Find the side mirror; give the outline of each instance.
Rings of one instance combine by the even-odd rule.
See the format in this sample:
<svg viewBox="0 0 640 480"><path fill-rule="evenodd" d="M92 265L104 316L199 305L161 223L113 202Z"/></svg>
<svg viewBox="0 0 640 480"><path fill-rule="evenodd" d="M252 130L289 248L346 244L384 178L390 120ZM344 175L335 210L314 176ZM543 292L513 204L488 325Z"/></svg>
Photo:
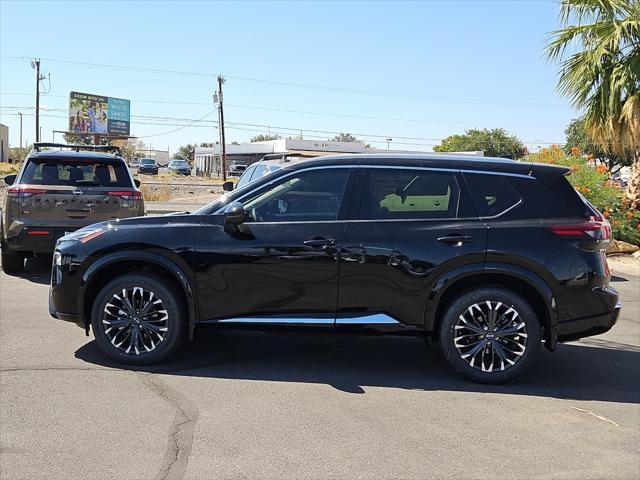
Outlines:
<svg viewBox="0 0 640 480"><path fill-rule="evenodd" d="M225 208L224 213L225 225L232 225L236 226L242 224L245 220L245 211L243 206L241 202L232 202Z"/></svg>
<svg viewBox="0 0 640 480"><path fill-rule="evenodd" d="M233 182L229 181L223 183L223 190L226 191L230 192L231 191L234 189L234 185Z"/></svg>
<svg viewBox="0 0 640 480"><path fill-rule="evenodd" d="M140 180L136 179L134 179L134 183L136 187L140 187L141 183Z"/></svg>
<svg viewBox="0 0 640 480"><path fill-rule="evenodd" d="M4 177L4 180L7 185L13 185L17 177L17 175L13 174L12 175L8 175Z"/></svg>

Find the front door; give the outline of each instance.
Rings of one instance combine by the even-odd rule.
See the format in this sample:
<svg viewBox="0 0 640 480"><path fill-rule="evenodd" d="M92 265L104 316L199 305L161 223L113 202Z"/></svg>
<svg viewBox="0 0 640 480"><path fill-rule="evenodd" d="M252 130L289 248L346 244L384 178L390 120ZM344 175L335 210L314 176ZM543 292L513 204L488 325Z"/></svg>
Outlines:
<svg viewBox="0 0 640 480"><path fill-rule="evenodd" d="M373 323L401 323L418 326L424 326L425 307L434 283L443 272L465 263L478 262L482 265L487 236L486 227L472 212L465 189L457 172L386 167L363 169L358 180L359 207L355 209L355 220L349 223L342 245L339 300L337 324L360 323L360 319Z"/></svg>
<svg viewBox="0 0 640 480"><path fill-rule="evenodd" d="M199 235L196 251L197 272L196 278L201 320L220 319L249 322L306 323L333 323L337 307L339 262L338 257L345 226L342 220L351 169L336 167L300 170L280 178L240 198L247 213L246 221L235 230L211 224L203 226Z"/></svg>

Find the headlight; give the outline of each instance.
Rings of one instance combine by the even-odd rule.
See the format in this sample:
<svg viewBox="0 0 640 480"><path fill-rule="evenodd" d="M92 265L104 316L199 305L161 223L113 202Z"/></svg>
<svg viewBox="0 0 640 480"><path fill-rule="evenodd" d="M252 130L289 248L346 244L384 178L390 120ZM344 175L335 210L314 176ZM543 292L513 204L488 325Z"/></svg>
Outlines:
<svg viewBox="0 0 640 480"><path fill-rule="evenodd" d="M64 236L59 240L74 240L78 241L83 244L88 242L108 232L111 228L104 225L99 225L101 226L86 227L76 231Z"/></svg>

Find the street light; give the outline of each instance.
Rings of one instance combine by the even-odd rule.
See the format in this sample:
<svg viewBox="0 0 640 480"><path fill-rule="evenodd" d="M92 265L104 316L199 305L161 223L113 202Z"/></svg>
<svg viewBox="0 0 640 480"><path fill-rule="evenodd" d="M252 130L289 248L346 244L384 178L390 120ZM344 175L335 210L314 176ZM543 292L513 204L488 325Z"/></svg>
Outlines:
<svg viewBox="0 0 640 480"><path fill-rule="evenodd" d="M390 142L394 141L393 140L392 138L386 138L387 146L388 151L390 148Z"/></svg>

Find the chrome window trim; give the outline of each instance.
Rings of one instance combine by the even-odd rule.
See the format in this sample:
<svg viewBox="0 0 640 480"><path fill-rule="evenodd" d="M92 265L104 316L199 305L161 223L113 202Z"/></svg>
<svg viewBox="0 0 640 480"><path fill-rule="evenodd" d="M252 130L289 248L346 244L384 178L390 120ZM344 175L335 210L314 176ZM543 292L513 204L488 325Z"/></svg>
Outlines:
<svg viewBox="0 0 640 480"><path fill-rule="evenodd" d="M519 174L515 173L505 172L490 171L474 170L463 169L459 171L464 174L479 174L494 175L503 176L516 177L528 179L533 180L537 178L532 175Z"/></svg>
<svg viewBox="0 0 640 480"><path fill-rule="evenodd" d="M342 168L354 169L355 168L363 168L413 170L421 170L468 174L484 174L524 178L533 180L537 179L534 176L507 172L450 168L399 165L363 165L345 164L341 165L309 166L304 168L295 170L272 180L261 187L269 187L278 182L292 175L304 172L315 170ZM519 202L513 205L499 214L493 216L456 218L446 217L448 218L398 219L365 219L304 221L274 222L244 222L251 225L264 224L277 224L281 225L290 224L365 222L431 221L458 221L481 220L491 220L496 219L512 210L522 204L524 200L520 199ZM242 203L246 197L252 194L256 190L246 191L246 193L235 200ZM221 214L224 206L211 214ZM458 202L458 210L461 196L463 195L459 195ZM250 185L250 181L244 188ZM463 188L458 184L459 189Z"/></svg>

